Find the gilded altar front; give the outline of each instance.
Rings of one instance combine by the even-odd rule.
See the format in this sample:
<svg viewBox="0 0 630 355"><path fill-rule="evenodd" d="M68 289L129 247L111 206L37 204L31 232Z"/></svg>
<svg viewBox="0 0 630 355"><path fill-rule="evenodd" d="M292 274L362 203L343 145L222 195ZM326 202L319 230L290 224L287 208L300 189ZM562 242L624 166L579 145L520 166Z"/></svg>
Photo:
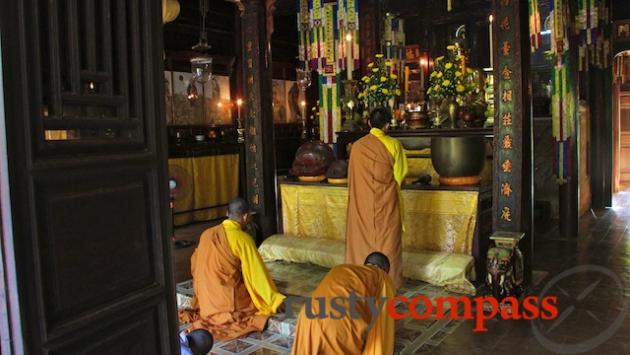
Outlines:
<svg viewBox="0 0 630 355"><path fill-rule="evenodd" d="M424 250L471 255L477 217L478 191L428 190L402 189L401 193L404 207L404 222L405 230L402 237L404 250ZM289 235L345 241L347 199L348 198L347 186L292 184L281 184L282 222L283 233Z"/></svg>

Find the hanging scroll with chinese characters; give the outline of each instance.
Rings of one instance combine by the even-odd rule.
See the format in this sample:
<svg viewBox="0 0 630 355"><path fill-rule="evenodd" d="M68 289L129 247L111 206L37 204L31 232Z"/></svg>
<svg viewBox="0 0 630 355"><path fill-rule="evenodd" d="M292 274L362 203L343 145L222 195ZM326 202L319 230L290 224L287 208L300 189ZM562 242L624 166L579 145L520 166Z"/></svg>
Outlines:
<svg viewBox="0 0 630 355"><path fill-rule="evenodd" d="M521 35L528 35L526 30L521 34L521 11L525 12L528 8L520 8L518 0L495 0L494 5L496 21L493 22L494 55L495 101L495 176L498 180L494 189L495 213L494 224L495 230L508 231L519 231L521 227L521 207L523 152L523 120L527 119L524 115L523 98L524 94L522 53L528 44L522 45Z"/></svg>

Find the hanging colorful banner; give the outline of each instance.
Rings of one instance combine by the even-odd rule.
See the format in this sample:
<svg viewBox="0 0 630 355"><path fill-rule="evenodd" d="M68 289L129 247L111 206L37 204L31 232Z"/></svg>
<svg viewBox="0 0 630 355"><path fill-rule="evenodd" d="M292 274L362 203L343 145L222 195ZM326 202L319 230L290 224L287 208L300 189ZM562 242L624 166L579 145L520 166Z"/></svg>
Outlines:
<svg viewBox="0 0 630 355"><path fill-rule="evenodd" d="M346 79L351 80L353 71L359 67L359 0L341 0L334 2L323 0L297 0L298 9L297 22L298 20L299 56L300 66L305 70L317 71L319 75L318 87L320 96L320 137L323 142L330 143L336 142L336 132L341 129L340 91L341 85L341 72L346 71Z"/></svg>
<svg viewBox="0 0 630 355"><path fill-rule="evenodd" d="M578 52L579 56L578 69L581 71L588 71L591 65L601 68L607 68L610 64L610 37L611 33L610 26L610 0L579 0L579 4L578 12L575 19L577 33L580 37L578 45Z"/></svg>
<svg viewBox="0 0 630 355"><path fill-rule="evenodd" d="M570 142L574 132L574 122L576 118L576 113L575 96L571 89L569 52L558 58L557 63L554 68L552 82L552 133L554 138L555 164L554 172L560 185L566 183L572 163L569 148Z"/></svg>
<svg viewBox="0 0 630 355"><path fill-rule="evenodd" d="M531 51L534 52L540 47L542 41L541 26L541 21L540 12L538 4L538 0L529 0L529 21L530 39Z"/></svg>

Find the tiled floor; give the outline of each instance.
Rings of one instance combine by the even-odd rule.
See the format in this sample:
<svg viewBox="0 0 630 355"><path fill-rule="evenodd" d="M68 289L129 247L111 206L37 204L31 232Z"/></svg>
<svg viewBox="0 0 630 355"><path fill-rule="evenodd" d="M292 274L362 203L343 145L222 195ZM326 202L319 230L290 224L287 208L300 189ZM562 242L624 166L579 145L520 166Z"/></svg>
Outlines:
<svg viewBox="0 0 630 355"><path fill-rule="evenodd" d="M535 281L530 294L557 295L561 320L545 322L490 320L485 323L489 330L484 333L473 333L474 322L470 321L444 322L429 320L425 322L409 321L397 324L396 351L402 354L555 354L630 354L630 271L630 191L615 195L615 208L587 213L580 221L580 235L576 238L561 238L556 230L535 237L534 267L537 271L534 275ZM214 354L287 354L289 350L289 338L284 335L291 332L291 320L281 320L267 332L224 344L217 344L213 350ZM325 269L309 266L294 269L289 265L277 263L270 266L271 272L280 289L290 294L301 295L309 292L324 274ZM404 292L421 292L425 294L446 294L442 289L419 283L408 285ZM186 280L183 273L179 281Z"/></svg>
<svg viewBox="0 0 630 355"><path fill-rule="evenodd" d="M212 354L224 355L265 354L289 354L297 316L303 304L297 302L292 305L292 312L281 314L271 319L267 331L261 334L257 333L244 338L215 344ZM395 354L411 354L418 350L431 351L436 347L448 336L453 333L462 322L450 320L438 320L434 318L423 320L408 319L396 322ZM297 296L308 296L319 283L326 273L327 269L312 265L273 262L268 264L268 268L280 291L286 295ZM420 294L425 295L432 299L436 296L455 295L447 292L440 288L423 283L414 281L405 283L399 294L411 297ZM420 303L417 310L423 314L425 305Z"/></svg>
<svg viewBox="0 0 630 355"><path fill-rule="evenodd" d="M465 322L430 353L437 354L505 354L515 355L524 354L630 354L630 192L623 192L615 195L614 208L588 213L580 220L580 232L578 238L562 238L556 230L543 235L537 235L535 239L534 268L549 273L532 289L534 294L558 295L559 320L565 313L567 317L559 321L544 322L512 321L495 320L487 322L488 333L473 333L473 322Z"/></svg>

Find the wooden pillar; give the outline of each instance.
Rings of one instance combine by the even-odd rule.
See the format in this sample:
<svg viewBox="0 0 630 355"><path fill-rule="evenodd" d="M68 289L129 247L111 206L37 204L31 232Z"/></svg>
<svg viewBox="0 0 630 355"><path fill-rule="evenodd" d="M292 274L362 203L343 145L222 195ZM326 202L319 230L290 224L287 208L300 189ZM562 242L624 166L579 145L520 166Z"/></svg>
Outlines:
<svg viewBox="0 0 630 355"><path fill-rule="evenodd" d="M256 221L260 227L256 237L258 242L276 232L275 189L275 164L271 88L271 52L269 42L271 27L268 22L269 1L259 0L242 0L240 4L241 12L241 35L242 49L244 110L246 172L247 178L247 197L252 207L257 213Z"/></svg>
<svg viewBox="0 0 630 355"><path fill-rule="evenodd" d="M361 0L359 3L359 12L360 53L362 68L362 72L365 72L365 68L367 68L367 64L375 60L375 55L381 52L381 39L382 21L383 21L381 0Z"/></svg>
<svg viewBox="0 0 630 355"><path fill-rule="evenodd" d="M524 255L526 280L531 280L531 261L533 249L533 230L532 225L533 207L532 200L533 192L531 132L532 122L530 107L531 103L529 91L529 65L530 51L529 47L528 8L527 0L493 0L493 6L496 19L493 23L493 32L495 96L494 156L493 217L494 231L522 232L526 233L519 246Z"/></svg>

